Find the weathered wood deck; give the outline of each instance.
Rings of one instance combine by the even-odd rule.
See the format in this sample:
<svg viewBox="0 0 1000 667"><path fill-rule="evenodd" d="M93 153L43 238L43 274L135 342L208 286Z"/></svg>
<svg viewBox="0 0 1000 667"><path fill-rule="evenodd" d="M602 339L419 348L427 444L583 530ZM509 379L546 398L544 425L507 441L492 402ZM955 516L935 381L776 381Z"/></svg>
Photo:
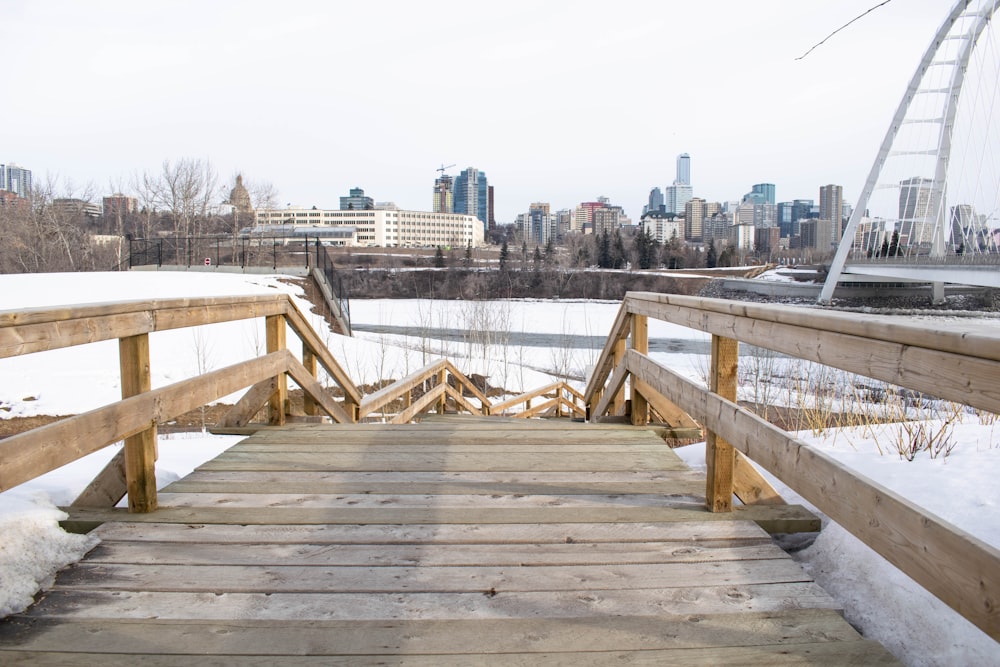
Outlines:
<svg viewBox="0 0 1000 667"><path fill-rule="evenodd" d="M789 558L754 520L776 531L815 528L814 520L798 507L764 506L718 515L704 511L704 477L687 469L652 431L624 427L481 419L398 426L296 426L259 432L162 491L159 510L148 515L109 510L74 511L73 521L108 521L95 530L103 541L82 562L66 569L32 609L0 623L0 663L125 665L140 657L144 665L204 662L223 664L603 665L612 663L694 665L895 664L880 645L863 640L840 615L837 604Z"/></svg>

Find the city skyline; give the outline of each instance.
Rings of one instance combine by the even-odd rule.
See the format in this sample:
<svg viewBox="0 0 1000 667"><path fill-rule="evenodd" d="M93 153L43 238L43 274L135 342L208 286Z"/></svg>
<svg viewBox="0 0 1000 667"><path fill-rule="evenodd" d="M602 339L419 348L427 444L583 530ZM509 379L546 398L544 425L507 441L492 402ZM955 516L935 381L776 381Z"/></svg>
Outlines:
<svg viewBox="0 0 1000 667"><path fill-rule="evenodd" d="M137 172L156 172L163 161L190 157L210 160L224 180L240 172L251 181L267 180L278 190L281 204L331 206L347 188L360 184L371 196L411 209L427 209L427 185L439 164L477 165L496 189L496 220L508 224L529 202L545 200L560 208L606 195L637 220L652 187L666 188L674 181L677 155L687 152L696 163L693 194L709 201L732 201L757 182L776 183L779 201L816 197L822 184L842 183L845 200L855 199L909 77L949 7L929 0L899 0L873 11L802 60L794 60L833 30L872 6L868 0L816 5L783 0L701 6L614 7L588 3L512 4L490 11L489 34L472 40L466 27L483 20L483 11L450 13L431 28L421 9L406 3L319 7L291 1L278 13L261 3L105 3L96 7L55 0L41 4L23 3L6 7L0 37L10 51L25 54L31 66L9 72L5 110L19 121L8 125L1 158L33 169L37 185L49 177L110 192ZM445 96L430 94L431 73L444 63L463 84ZM600 50L560 38L600 24ZM316 37L337 29L336 44ZM667 77L670 61L685 63ZM104 95L112 79L120 93ZM541 95L547 105L524 104ZM370 32L343 27L369 25ZM615 94L597 94L599 84Z"/></svg>

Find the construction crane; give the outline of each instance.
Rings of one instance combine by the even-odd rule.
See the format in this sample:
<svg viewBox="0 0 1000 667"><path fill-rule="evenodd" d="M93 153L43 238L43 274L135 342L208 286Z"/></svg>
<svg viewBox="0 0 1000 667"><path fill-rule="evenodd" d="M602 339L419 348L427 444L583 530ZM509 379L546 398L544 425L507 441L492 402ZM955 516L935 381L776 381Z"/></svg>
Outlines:
<svg viewBox="0 0 1000 667"><path fill-rule="evenodd" d="M449 165L446 166L442 164L440 168L435 169L441 173L441 177L443 177L446 170L456 166L455 164Z"/></svg>

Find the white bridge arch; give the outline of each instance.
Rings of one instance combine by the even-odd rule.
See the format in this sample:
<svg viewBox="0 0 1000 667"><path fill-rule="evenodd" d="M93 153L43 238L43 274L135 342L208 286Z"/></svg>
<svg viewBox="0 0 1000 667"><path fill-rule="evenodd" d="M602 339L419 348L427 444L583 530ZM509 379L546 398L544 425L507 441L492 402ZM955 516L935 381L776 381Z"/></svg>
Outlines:
<svg viewBox="0 0 1000 667"><path fill-rule="evenodd" d="M830 304L837 284L849 276L855 281L931 282L935 302L943 301L945 282L1000 288L1000 128L994 119L1000 112L1000 51L992 20L1000 4L1000 0L958 0L921 59L885 135L863 189L842 236L818 301Z"/></svg>

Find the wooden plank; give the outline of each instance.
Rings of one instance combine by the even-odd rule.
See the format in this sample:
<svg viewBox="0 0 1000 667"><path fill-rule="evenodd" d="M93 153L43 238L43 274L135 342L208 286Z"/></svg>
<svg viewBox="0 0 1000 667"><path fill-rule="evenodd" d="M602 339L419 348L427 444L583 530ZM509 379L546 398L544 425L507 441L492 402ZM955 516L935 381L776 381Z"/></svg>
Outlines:
<svg viewBox="0 0 1000 667"><path fill-rule="evenodd" d="M125 448L120 448L98 475L73 502L72 506L109 507L113 507L127 494L127 484L125 468Z"/></svg>
<svg viewBox="0 0 1000 667"><path fill-rule="evenodd" d="M423 566L442 567L505 566L528 567L574 565L705 563L724 561L751 561L786 558L786 554L772 542L747 544L743 541L708 545L679 541L632 543L626 547L615 543L507 544L464 544L460 550L451 545L408 544L372 545L340 545L334 550L327 544L255 544L252 549L234 549L231 544L155 544L103 541L88 554L86 562L90 564L110 563L138 565L167 565L340 566Z"/></svg>
<svg viewBox="0 0 1000 667"><path fill-rule="evenodd" d="M287 325L291 328L310 352L344 392L345 396L345 411L352 415L355 408L361 403L362 397L360 391L344 369L330 352L327 347L291 299L286 299L285 309L284 313Z"/></svg>
<svg viewBox="0 0 1000 667"><path fill-rule="evenodd" d="M994 379L1000 375L1000 341L986 336L974 336L981 346L972 348L960 333L941 333L925 328L884 323L875 317L871 323L860 322L865 317L851 318L830 317L820 309L798 309L786 306L762 310L760 306L705 299L677 300L671 297L666 304L657 298L626 299L630 311L785 353L798 358L830 366L992 412L1000 414L1000 386ZM823 329L842 324L846 329ZM899 335L898 339L891 338L889 332ZM757 319L765 314L771 319Z"/></svg>
<svg viewBox="0 0 1000 667"><path fill-rule="evenodd" d="M561 564L553 566L436 566L422 563L417 567L381 566L362 566L230 565L79 563L61 572L51 590L192 592L211 591L217 595L225 593L319 594L326 593L478 593L493 590L499 593L585 591L614 592L687 588L693 582L706 587L766 585L810 581L799 565L787 557L764 560L627 564L600 563L591 565Z"/></svg>
<svg viewBox="0 0 1000 667"><path fill-rule="evenodd" d="M651 445L667 450L666 444L657 432L659 428L629 430L622 433L584 427L570 429L577 432L567 433L563 430L517 430L499 429L494 432L472 431L454 427L444 430L427 430L416 427L411 435L390 430L383 431L373 428L361 430L327 431L321 429L309 429L310 425L302 425L294 430L284 429L261 430L240 446L261 445L304 445L343 444L359 445L404 441L411 444L441 443L457 445L467 443L471 440L483 443L534 443L541 447L548 444L563 445L571 442L633 444L637 446ZM563 429L567 424L566 420L562 420Z"/></svg>
<svg viewBox="0 0 1000 667"><path fill-rule="evenodd" d="M597 394L603 392L605 381L615 368L614 353L618 341L628 336L630 315L624 300L617 313L604 347L595 365L587 384L584 394L584 401L586 405L591 406L596 402Z"/></svg>
<svg viewBox="0 0 1000 667"><path fill-rule="evenodd" d="M438 384L401 412L392 419L392 424L405 424L423 412L429 409L431 405L435 404L441 397L445 395L445 384Z"/></svg>
<svg viewBox="0 0 1000 667"><path fill-rule="evenodd" d="M742 452L736 450L734 473L733 479L734 487L734 493L744 504L784 504L785 501L769 482L753 465Z"/></svg>
<svg viewBox="0 0 1000 667"><path fill-rule="evenodd" d="M216 428L238 427L247 425L268 401L270 397L278 388L278 380L277 376L266 378L254 384L226 414Z"/></svg>
<svg viewBox="0 0 1000 667"><path fill-rule="evenodd" d="M489 398L464 374L449 360L446 360L446 367L451 375L457 379L467 392L472 393L474 397L478 399L484 408L489 408L491 402ZM488 414L488 410L485 412Z"/></svg>
<svg viewBox="0 0 1000 667"><path fill-rule="evenodd" d="M317 655L303 656L294 651L289 655L247 656L211 656L212 665L257 666L269 667L278 659L282 664L301 667L357 665L359 660L381 665L405 665L411 667L463 667L486 660L492 665L518 667L529 664L542 664L554 667L602 666L611 664L648 665L676 665L680 667L713 667L724 664L738 664L750 667L767 667L785 665L808 665L835 667L858 664L884 666L900 664L884 648L874 642L856 641L769 646L650 650L538 653L508 652L485 655L481 652L443 655L428 654L395 656ZM51 665L92 665L93 654L67 652L35 654L15 651L3 655L14 664ZM154 667L176 664L178 656L172 653L143 654L142 664ZM134 664L131 657L112 655L105 659L102 655L102 664L111 667ZM228 625L202 629L201 634L228 634Z"/></svg>
<svg viewBox="0 0 1000 667"><path fill-rule="evenodd" d="M157 427L155 421L151 421L141 432L126 436L124 443L126 485L129 510L135 512L150 512L156 509L157 501L155 467L157 440ZM121 393L123 399L149 392L151 388L151 378L148 334L141 334L119 339L121 386Z"/></svg>
<svg viewBox="0 0 1000 667"><path fill-rule="evenodd" d="M307 344L303 343L302 356L302 366L309 375L314 381L317 379L318 365L316 355ZM303 412L308 416L319 416L319 407L311 394L306 391L303 396ZM346 422L352 422L352 419L347 419Z"/></svg>
<svg viewBox="0 0 1000 667"><path fill-rule="evenodd" d="M38 604L27 611L24 616L72 619L140 619L152 617L167 620L192 620L207 621L239 618L252 609L254 618L262 620L380 620L453 619L467 617L472 609L478 618L523 618L535 615L542 609L550 619L573 618L605 619L617 615L664 616L786 611L799 608L837 609L838 605L818 586L810 581L789 583L683 587L659 589L617 590L596 592L574 591L490 592L489 588L469 593L229 593L222 595L200 592L149 592L52 589Z"/></svg>
<svg viewBox="0 0 1000 667"><path fill-rule="evenodd" d="M314 407L320 408L335 421L341 423L352 423L353 419L332 397L327 391L315 378L312 374L294 358L289 358L286 371L303 391L305 396L310 397Z"/></svg>
<svg viewBox="0 0 1000 667"><path fill-rule="evenodd" d="M287 295L253 295L234 297L212 297L181 299L156 299L70 307L24 309L13 311L0 311L0 358L8 357L172 329L257 317L284 312L288 299Z"/></svg>
<svg viewBox="0 0 1000 667"><path fill-rule="evenodd" d="M791 436L732 402L706 392L691 381L660 366L647 357L635 354L628 361L632 370L689 412L703 416L707 427L714 429L741 452L792 487L806 499L936 596L992 637L1000 639L1000 586L995 574L1000 571L1000 550L957 528L892 491L857 474L820 451Z"/></svg>
<svg viewBox="0 0 1000 667"><path fill-rule="evenodd" d="M343 525L361 522L398 525L438 523L443 524L592 523L599 522L632 523L751 520L767 531L773 533L816 532L820 529L819 519L799 505L755 506L736 507L732 513L709 513L703 507L677 508L647 507L593 507L584 512L574 507L488 508L471 510L467 508L397 508L387 507L367 509L362 513L350 507L342 508L173 508L161 507L154 514L128 514L115 509L97 508L64 508L70 518L60 523L68 528L89 527L110 521L144 521L160 523L257 525L274 524L300 525L317 524Z"/></svg>
<svg viewBox="0 0 1000 667"><path fill-rule="evenodd" d="M442 360L438 360L383 388L364 397L359 404L359 417L362 418L381 409L404 394L427 381L443 368L446 362Z"/></svg>
<svg viewBox="0 0 1000 667"><path fill-rule="evenodd" d="M513 453L500 457L491 453L482 454L462 452L414 453L347 452L335 457L318 454L292 452L265 456L227 452L199 466L197 470L324 471L472 471L515 471L519 470L601 472L640 468L669 469L684 469L684 464L668 451L660 452L630 452L611 457L600 454L576 454L570 457L555 451L551 453Z"/></svg>
<svg viewBox="0 0 1000 667"><path fill-rule="evenodd" d="M615 407L615 398L619 395L621 391L628 373L623 359L614 369L608 382L607 386L603 388L600 400L592 410L589 416L590 420L596 419L602 417Z"/></svg>
<svg viewBox="0 0 1000 667"><path fill-rule="evenodd" d="M461 390L452 387L446 383L445 388L446 394L452 398L456 405L468 412L474 416L483 416L483 412L477 407L470 402L462 395Z"/></svg>
<svg viewBox="0 0 1000 667"><path fill-rule="evenodd" d="M163 422L255 383L270 374L283 373L290 355L284 351L231 366L161 388L143 393L110 405L0 440L0 491L6 490L118 441L147 429L152 422Z"/></svg>
<svg viewBox="0 0 1000 667"><path fill-rule="evenodd" d="M566 441L537 443L527 439L518 439L489 442L471 442L459 440L439 442L434 439L421 440L414 443L391 444L383 442L335 442L327 443L314 441L302 443L275 441L262 442L255 440L235 445L228 450L233 454L270 453L314 453L336 455L341 453L362 452L372 453L459 452L481 453L502 452L521 453L570 452L597 453L601 452L616 453L657 453L676 458L676 453L660 440L651 444L645 440L632 443L620 443L612 440L588 439L583 442Z"/></svg>
<svg viewBox="0 0 1000 667"><path fill-rule="evenodd" d="M904 321L894 316L846 312L831 309L760 303L644 292L627 292L626 299L628 312L639 313L707 332L730 337L761 347L769 347L762 342L767 339L758 333L753 340L733 335L733 326L716 330L716 325L727 320L712 317L716 315L754 321L760 324L772 323L847 334L854 337L887 342L1000 361L1000 333L991 324L973 328L969 323L938 321L932 328Z"/></svg>
<svg viewBox="0 0 1000 667"><path fill-rule="evenodd" d="M714 512L728 512L732 510L733 502L733 480L735 464L735 450L708 425L706 434L706 502L709 509ZM735 401L737 385L738 341L713 334L711 349L710 372L710 391L724 398Z"/></svg>
<svg viewBox="0 0 1000 667"><path fill-rule="evenodd" d="M270 396L268 402L268 415L269 423L276 425L284 425L288 398L288 391L287 378L283 372L276 377L277 383L277 388ZM278 353L286 351L286 322L283 315L272 315L267 317L265 321L266 337L266 348L268 354Z"/></svg>
<svg viewBox="0 0 1000 667"><path fill-rule="evenodd" d="M518 395L493 404L491 407L491 414L497 415L508 409L522 404L534 398L551 394L557 392L561 383L555 382Z"/></svg>
<svg viewBox="0 0 1000 667"><path fill-rule="evenodd" d="M566 508L619 507L636 508L645 507L690 509L697 507L703 498L676 493L662 494L634 494L626 496L619 494L535 495L513 494L458 494L346 494L312 493L306 494L238 493L163 493L162 506L171 508L222 505L245 508L258 507L283 508L340 508L349 507L359 510L389 507L402 509L436 507L442 509L465 508L476 509L499 508L561 507Z"/></svg>
<svg viewBox="0 0 1000 667"><path fill-rule="evenodd" d="M631 319L631 333L630 337L632 349L644 354L648 354L648 318L641 315L633 315ZM635 382L630 382L631 420L632 425L645 425L648 421L648 402L636 386Z"/></svg>
<svg viewBox="0 0 1000 667"><path fill-rule="evenodd" d="M571 649L578 659L581 651L605 656L614 651L681 651L727 647L782 647L792 653L797 646L815 647L820 644L866 645L834 609L739 613L701 614L691 617L647 616L610 616L595 624L591 618L502 618L480 619L351 621L319 620L285 622L242 618L230 619L224 627L181 620L62 621L19 617L0 629L0 651L13 646L40 652L64 652L69 646L79 651L113 650L140 653L186 654L190 651L191 637L198 637L206 655L229 654L244 657L296 654L307 645L313 655L384 656L403 654L413 657L452 655L467 656L471 645L483 654L531 653L542 654ZM740 660L716 664L746 664Z"/></svg>
<svg viewBox="0 0 1000 667"><path fill-rule="evenodd" d="M147 541L191 544L208 543L250 544L399 545L458 545L479 544L502 545L570 544L576 543L629 545L650 542L684 542L701 544L770 543L772 539L755 524L749 521L720 519L713 516L714 521L638 522L629 524L607 523L487 524L422 524L400 525L385 524L313 525L240 525L204 523L193 524L117 521L106 523L95 529L94 535L105 541Z"/></svg>
<svg viewBox="0 0 1000 667"><path fill-rule="evenodd" d="M699 429L702 428L685 412L672 403L640 378L633 376L630 381L646 399L652 407L671 427Z"/></svg>

